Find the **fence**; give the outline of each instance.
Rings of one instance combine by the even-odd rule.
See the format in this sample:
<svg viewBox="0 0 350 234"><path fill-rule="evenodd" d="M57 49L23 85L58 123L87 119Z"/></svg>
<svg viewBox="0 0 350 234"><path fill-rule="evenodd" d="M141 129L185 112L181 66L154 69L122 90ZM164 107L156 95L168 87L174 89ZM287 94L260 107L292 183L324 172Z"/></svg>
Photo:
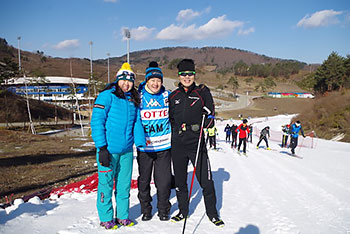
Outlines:
<svg viewBox="0 0 350 234"><path fill-rule="evenodd" d="M314 139L315 135L313 131L304 135L307 136L305 139L300 139L298 142L298 146L300 147L315 148L316 145ZM280 142L281 145L282 141L282 131L275 131L270 129L270 136L269 140L271 141ZM261 129L255 126L253 126L253 134L258 137L260 136ZM288 138L288 142L290 142L290 135Z"/></svg>

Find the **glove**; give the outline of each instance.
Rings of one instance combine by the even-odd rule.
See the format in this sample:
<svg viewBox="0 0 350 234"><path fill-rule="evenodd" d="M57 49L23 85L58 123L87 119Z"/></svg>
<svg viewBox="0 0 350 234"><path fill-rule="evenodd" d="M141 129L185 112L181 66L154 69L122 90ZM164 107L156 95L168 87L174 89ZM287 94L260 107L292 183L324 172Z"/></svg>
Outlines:
<svg viewBox="0 0 350 234"><path fill-rule="evenodd" d="M99 159L100 165L104 166L105 167L109 167L110 165L110 154L107 149L107 146L104 146L100 148L99 155Z"/></svg>

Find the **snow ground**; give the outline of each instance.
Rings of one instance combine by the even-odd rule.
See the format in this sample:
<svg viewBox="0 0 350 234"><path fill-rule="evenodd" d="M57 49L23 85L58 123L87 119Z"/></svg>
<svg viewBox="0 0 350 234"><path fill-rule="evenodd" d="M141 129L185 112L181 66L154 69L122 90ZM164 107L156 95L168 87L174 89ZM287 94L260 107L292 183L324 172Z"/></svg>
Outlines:
<svg viewBox="0 0 350 234"><path fill-rule="evenodd" d="M268 142L273 150L255 149L258 138L253 135L253 144L248 145L248 157L238 155L224 140L224 128L229 121L225 121L217 124L219 132L218 141L218 151L209 150L209 154L217 196L217 207L226 225L222 228L217 228L206 218L202 194L197 182L195 182L190 208L190 216L187 222L185 233L209 234L216 233L255 234L262 234L333 233L350 234L350 144L318 139L316 148L300 148L295 152L304 158L294 158L285 153L290 151L279 147L280 142ZM21 203L21 200L16 200L15 205L0 211L0 233L25 233L29 234L48 233L68 234L83 233L165 233L169 234L182 233L183 223L162 222L157 218L155 189L152 184L154 215L153 220L146 222L141 221L140 208L137 197L137 189L131 190L130 218L136 220L136 225L132 227L121 227L113 231L103 229L99 227L99 222L95 205L96 193L84 194L72 193L42 201L36 198L31 199L28 203ZM250 120L261 129L268 124L272 130L280 130L280 126L288 122L292 116L278 116ZM175 193L173 190L171 196L172 209L170 214L177 215L177 203ZM137 164L135 159L133 179L138 177ZM189 184L192 174L192 166L189 166Z"/></svg>

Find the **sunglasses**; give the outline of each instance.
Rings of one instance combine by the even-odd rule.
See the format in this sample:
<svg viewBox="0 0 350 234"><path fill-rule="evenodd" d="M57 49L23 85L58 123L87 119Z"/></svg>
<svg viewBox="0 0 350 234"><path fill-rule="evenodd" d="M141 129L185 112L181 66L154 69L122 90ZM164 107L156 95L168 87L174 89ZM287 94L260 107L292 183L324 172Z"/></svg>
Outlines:
<svg viewBox="0 0 350 234"><path fill-rule="evenodd" d="M195 74L195 72L193 71L189 72L179 72L178 74L181 76L194 76Z"/></svg>

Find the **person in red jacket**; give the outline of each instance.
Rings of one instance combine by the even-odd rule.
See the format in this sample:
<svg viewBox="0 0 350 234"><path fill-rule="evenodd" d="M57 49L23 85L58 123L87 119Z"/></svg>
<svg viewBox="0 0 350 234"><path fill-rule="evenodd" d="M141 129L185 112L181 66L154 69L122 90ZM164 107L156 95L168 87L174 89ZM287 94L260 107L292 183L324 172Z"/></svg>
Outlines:
<svg viewBox="0 0 350 234"><path fill-rule="evenodd" d="M247 119L243 119L243 123L238 126L236 130L236 133L237 131L239 137L238 152L240 152L240 148L243 141L243 153L246 154L246 144L248 135L250 131L249 132L249 128L247 124Z"/></svg>

